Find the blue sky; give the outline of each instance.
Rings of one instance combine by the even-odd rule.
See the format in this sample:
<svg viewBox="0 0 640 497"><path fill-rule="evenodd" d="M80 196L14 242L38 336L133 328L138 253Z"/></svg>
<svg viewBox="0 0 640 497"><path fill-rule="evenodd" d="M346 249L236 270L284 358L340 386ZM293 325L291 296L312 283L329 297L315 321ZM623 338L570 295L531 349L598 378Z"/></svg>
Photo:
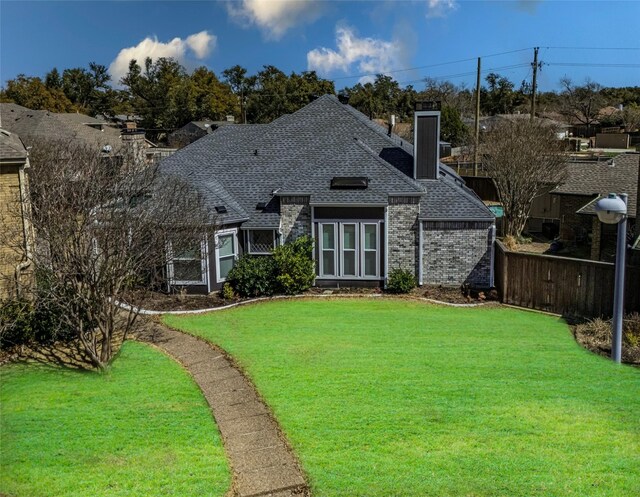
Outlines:
<svg viewBox="0 0 640 497"><path fill-rule="evenodd" d="M564 74L581 83L588 77L606 86L640 86L640 1L466 1L458 0L384 1L249 0L192 2L116 0L112 1L0 1L0 80L3 84L20 73L42 76L51 68L86 67L91 60L106 65L117 80L131 57L174 56L190 69L202 64L217 72L239 63L252 73L269 63L286 72L315 69L323 76L335 80L337 89L366 79L368 74L382 72L420 89L422 77L440 77L474 86L476 57L483 56L483 71L497 71L517 83L531 77L532 47L539 46L543 65L539 80L541 90L558 89L558 81Z"/></svg>

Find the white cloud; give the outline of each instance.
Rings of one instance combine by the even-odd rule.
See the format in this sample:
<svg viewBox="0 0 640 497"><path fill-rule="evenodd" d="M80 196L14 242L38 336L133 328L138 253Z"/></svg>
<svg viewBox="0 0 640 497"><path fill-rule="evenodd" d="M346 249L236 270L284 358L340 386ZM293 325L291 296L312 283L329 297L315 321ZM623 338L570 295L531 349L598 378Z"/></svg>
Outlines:
<svg viewBox="0 0 640 497"><path fill-rule="evenodd" d="M320 15L323 7L321 1L317 0L242 0L239 4L235 2L227 2L227 11L233 20L247 26L256 25L262 29L266 37L270 39L280 39L286 31L297 24L314 22Z"/></svg>
<svg viewBox="0 0 640 497"><path fill-rule="evenodd" d="M190 35L185 40L177 37L165 43L160 41L155 37L147 37L135 46L122 49L109 66L109 72L114 82L118 84L120 80L128 71L129 64L132 59L137 60L139 64L143 64L145 59L149 57L154 60L163 57L167 58L171 57L184 64L190 54L197 59L204 59L215 47L217 40L216 36L204 31Z"/></svg>
<svg viewBox="0 0 640 497"><path fill-rule="evenodd" d="M349 72L355 63L359 72L371 74L386 73L402 64L406 58L404 44L397 40L387 41L371 38L359 38L352 27L344 26L336 26L336 40L337 50L321 47L308 52L307 57L308 69L316 71L321 74L327 75L335 71ZM372 78L365 77L362 81L367 81Z"/></svg>
<svg viewBox="0 0 640 497"><path fill-rule="evenodd" d="M458 4L456 0L428 0L427 5L427 11L426 18L437 18L446 17L450 13L454 11L458 8Z"/></svg>

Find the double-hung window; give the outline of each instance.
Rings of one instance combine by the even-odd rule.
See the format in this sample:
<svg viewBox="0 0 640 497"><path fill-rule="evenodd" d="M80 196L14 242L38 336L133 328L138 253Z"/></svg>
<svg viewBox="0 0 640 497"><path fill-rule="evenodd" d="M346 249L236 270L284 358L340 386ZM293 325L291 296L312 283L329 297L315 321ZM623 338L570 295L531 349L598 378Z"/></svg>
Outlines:
<svg viewBox="0 0 640 497"><path fill-rule="evenodd" d="M380 233L379 224L374 222L346 222L319 222L319 277L331 277L348 279L363 278L378 278L380 274Z"/></svg>
<svg viewBox="0 0 640 497"><path fill-rule="evenodd" d="M237 230L222 230L217 233L215 237L216 251L216 269L217 281L218 283L226 281L227 275L235 263L238 253L237 234Z"/></svg>
<svg viewBox="0 0 640 497"><path fill-rule="evenodd" d="M171 283L175 285L196 285L207 284L207 244L205 239L200 240L175 240L169 243L169 272Z"/></svg>

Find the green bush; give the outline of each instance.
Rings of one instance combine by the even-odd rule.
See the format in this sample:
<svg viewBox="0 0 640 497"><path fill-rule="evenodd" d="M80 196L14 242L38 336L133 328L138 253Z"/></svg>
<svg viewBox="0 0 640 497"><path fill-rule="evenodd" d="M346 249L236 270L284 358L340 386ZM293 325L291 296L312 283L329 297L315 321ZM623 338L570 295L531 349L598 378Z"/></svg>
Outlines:
<svg viewBox="0 0 640 497"><path fill-rule="evenodd" d="M7 300L0 302L0 348L4 349L19 345L29 344L33 342L48 344L57 341L68 341L76 337L75 332L61 324L64 321L60 318L61 308L53 303L41 298L34 301L23 299Z"/></svg>
<svg viewBox="0 0 640 497"><path fill-rule="evenodd" d="M278 291L287 294L291 295L303 292L310 288L315 277L315 267L313 259L313 240L307 236L303 236L290 243L285 244L276 248L273 253L273 257L276 267L276 279L278 286Z"/></svg>
<svg viewBox="0 0 640 497"><path fill-rule="evenodd" d="M234 266L228 274L227 281L234 292L243 297L252 297L273 295L276 290L276 265L273 257L267 256L257 256L248 254L240 257L236 262Z"/></svg>
<svg viewBox="0 0 640 497"><path fill-rule="evenodd" d="M225 282L221 290L221 297L226 300L231 300L235 298L235 293L232 286L227 282Z"/></svg>
<svg viewBox="0 0 640 497"><path fill-rule="evenodd" d="M6 349L14 346L28 343L33 340L33 331L32 327L34 310L32 304L28 301L19 299L0 301L0 349Z"/></svg>
<svg viewBox="0 0 640 497"><path fill-rule="evenodd" d="M394 269L389 274L386 290L390 293L401 294L409 293L412 289L416 287L416 280L412 272L400 269Z"/></svg>

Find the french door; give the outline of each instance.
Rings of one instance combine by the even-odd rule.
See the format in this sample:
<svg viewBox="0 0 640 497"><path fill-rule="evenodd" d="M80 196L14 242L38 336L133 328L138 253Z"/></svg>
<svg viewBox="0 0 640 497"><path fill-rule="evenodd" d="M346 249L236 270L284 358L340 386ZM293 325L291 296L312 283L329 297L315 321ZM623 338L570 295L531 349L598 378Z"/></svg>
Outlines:
<svg viewBox="0 0 640 497"><path fill-rule="evenodd" d="M319 277L352 279L363 278L380 278L380 224L373 222L345 222L335 222L319 223Z"/></svg>

